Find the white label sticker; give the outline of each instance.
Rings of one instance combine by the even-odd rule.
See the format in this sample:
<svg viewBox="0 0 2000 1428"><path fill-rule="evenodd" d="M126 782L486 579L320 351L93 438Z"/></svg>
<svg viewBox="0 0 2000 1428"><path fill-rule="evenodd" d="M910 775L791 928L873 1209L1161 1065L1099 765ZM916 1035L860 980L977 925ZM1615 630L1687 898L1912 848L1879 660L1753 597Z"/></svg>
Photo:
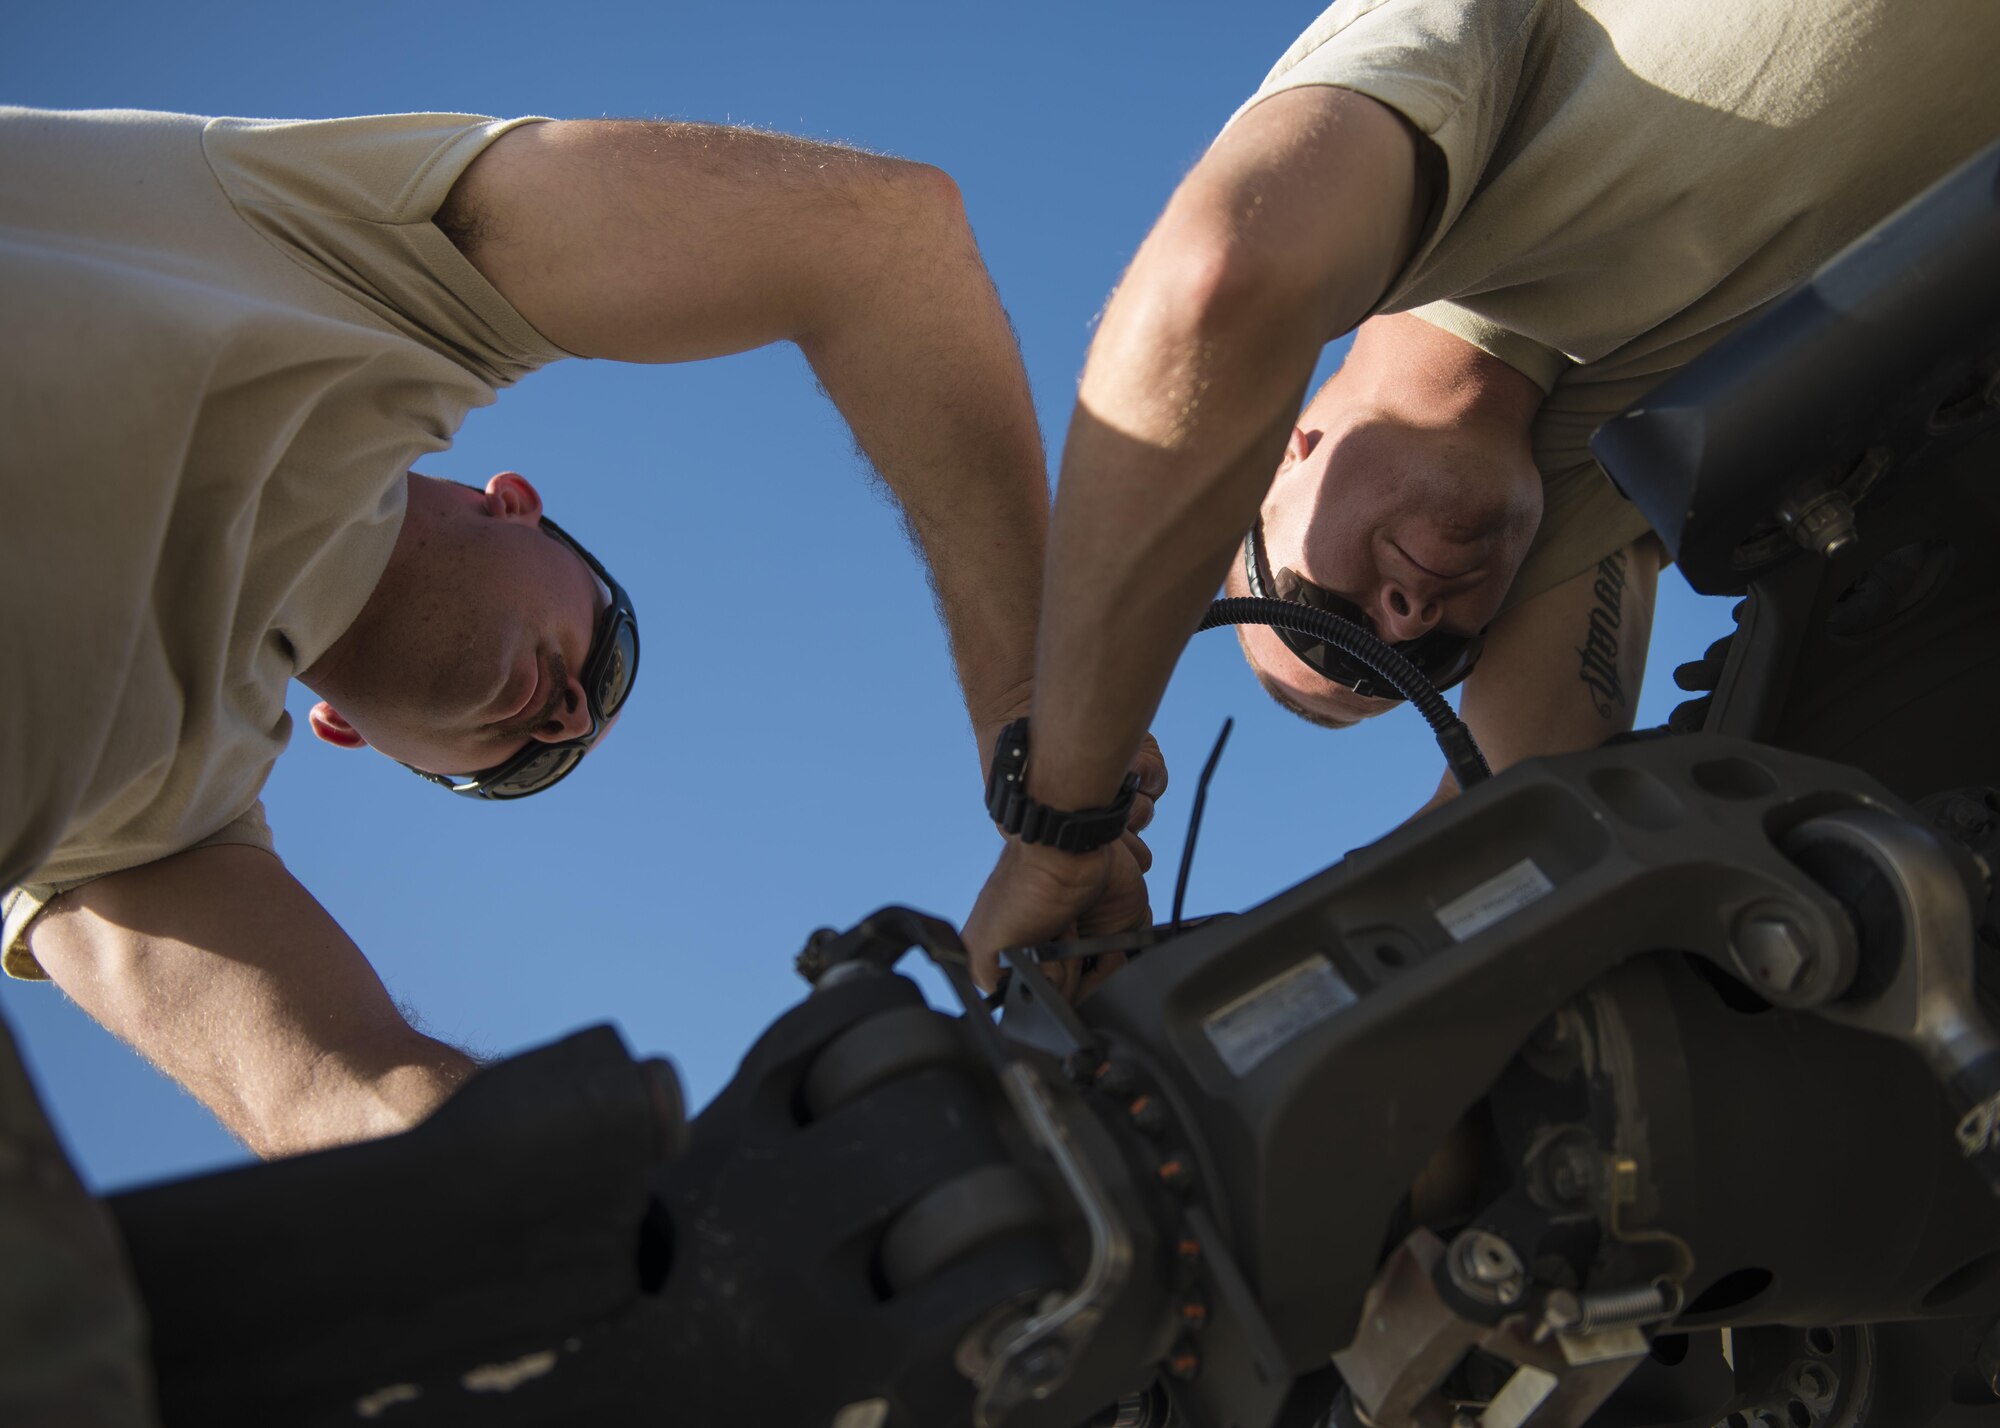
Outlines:
<svg viewBox="0 0 2000 1428"><path fill-rule="evenodd" d="M1440 924L1458 941L1469 939L1516 911L1539 900L1554 890L1554 886L1532 859L1523 859L1437 909L1435 915Z"/></svg>
<svg viewBox="0 0 2000 1428"><path fill-rule="evenodd" d="M1240 1078L1298 1035L1355 1003L1356 994L1324 957L1315 956L1257 987L1207 1016L1202 1023L1206 1034L1230 1071Z"/></svg>

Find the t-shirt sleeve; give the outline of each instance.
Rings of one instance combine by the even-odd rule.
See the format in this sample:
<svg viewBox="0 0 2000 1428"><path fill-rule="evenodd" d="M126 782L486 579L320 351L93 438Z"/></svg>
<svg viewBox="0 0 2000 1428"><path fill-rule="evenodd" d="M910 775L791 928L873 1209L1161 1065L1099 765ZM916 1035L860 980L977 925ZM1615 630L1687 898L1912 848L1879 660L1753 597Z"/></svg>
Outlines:
<svg viewBox="0 0 2000 1428"><path fill-rule="evenodd" d="M538 333L431 222L458 178L486 146L510 130L539 119L497 120L478 116L415 114L305 121L214 119L204 129L204 150L216 179L244 219L304 268L404 332L454 360L493 386L505 385L567 353Z"/></svg>
<svg viewBox="0 0 2000 1428"><path fill-rule="evenodd" d="M1377 310L1394 310L1410 275L1420 272L1433 246L1450 231L1477 188L1512 114L1546 0L1336 0L1287 51L1235 118L1277 93L1310 86L1332 86L1361 93L1397 112L1431 142L1441 163L1442 191L1435 196L1426 232L1403 275L1394 283Z"/></svg>
<svg viewBox="0 0 2000 1428"><path fill-rule="evenodd" d="M1534 382L1545 395L1552 391L1559 377L1572 365L1566 356L1452 301L1438 301L1408 310L1408 315L1455 336L1504 362Z"/></svg>
<svg viewBox="0 0 2000 1428"><path fill-rule="evenodd" d="M0 905L4 912L4 929L0 931L0 967L8 976L21 980L49 980L47 975L28 949L27 935L34 921L54 898L94 880L86 877L59 882L22 884L8 891ZM235 844L276 852L261 799L222 829L192 845L192 849Z"/></svg>

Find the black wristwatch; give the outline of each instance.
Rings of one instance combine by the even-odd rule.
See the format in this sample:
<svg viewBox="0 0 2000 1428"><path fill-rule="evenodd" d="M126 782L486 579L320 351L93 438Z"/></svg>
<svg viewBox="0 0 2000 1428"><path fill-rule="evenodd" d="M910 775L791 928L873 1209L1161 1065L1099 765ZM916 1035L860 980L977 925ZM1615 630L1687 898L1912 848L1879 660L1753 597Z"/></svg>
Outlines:
<svg viewBox="0 0 2000 1428"><path fill-rule="evenodd" d="M1125 777L1113 802L1107 806L1073 811L1054 809L1034 801L1027 792L1029 721L1025 716L1005 726L996 745L986 791L987 811L1003 832L1019 837L1023 842L1054 847L1063 852L1082 853L1096 849L1118 838L1125 828L1138 786L1139 776L1135 771Z"/></svg>

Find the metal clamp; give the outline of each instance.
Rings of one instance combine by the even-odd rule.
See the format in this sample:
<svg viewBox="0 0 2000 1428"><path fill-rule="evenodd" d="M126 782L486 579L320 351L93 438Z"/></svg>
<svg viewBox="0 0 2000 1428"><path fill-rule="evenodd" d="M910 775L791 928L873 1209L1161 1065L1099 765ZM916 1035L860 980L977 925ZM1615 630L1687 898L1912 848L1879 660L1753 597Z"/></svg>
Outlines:
<svg viewBox="0 0 2000 1428"><path fill-rule="evenodd" d="M1002 1071L1002 1085L1033 1139L1050 1156L1082 1212L1089 1235L1090 1249L1086 1271L1076 1288L1057 1303L1020 1324L987 1361L977 1377L974 1420L978 1428L993 1428L1024 1401L1046 1398L1065 1382L1079 1350L1087 1343L1108 1304L1129 1277L1133 1256L1131 1237L1085 1157L1078 1154L1036 1071L1018 1059Z"/></svg>
<svg viewBox="0 0 2000 1428"><path fill-rule="evenodd" d="M1890 1036L1918 1050L1941 1082L1958 1115L1956 1131L1962 1154L2000 1196L2000 1037L1977 1001L1974 980L1972 911L1966 883L1943 846L1928 829L1879 809L1859 809L1824 815L1802 824L1785 843L1794 857L1832 849L1856 855L1885 882L1894 900L1901 944L1877 955L1881 965L1862 967L1846 998L1815 1008L1829 1019Z"/></svg>

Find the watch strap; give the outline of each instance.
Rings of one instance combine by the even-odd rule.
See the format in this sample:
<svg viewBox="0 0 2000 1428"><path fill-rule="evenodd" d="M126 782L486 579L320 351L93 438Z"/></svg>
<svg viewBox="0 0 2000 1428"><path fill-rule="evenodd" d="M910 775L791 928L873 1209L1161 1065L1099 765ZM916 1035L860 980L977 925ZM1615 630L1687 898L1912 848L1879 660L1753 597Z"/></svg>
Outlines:
<svg viewBox="0 0 2000 1428"><path fill-rule="evenodd" d="M986 790L987 811L1002 831L1023 841L1073 853L1088 852L1117 839L1125 829L1138 787L1138 773L1129 773L1122 782L1117 795L1109 805L1078 810L1059 810L1035 801L1027 792L1028 762L1028 719L1024 717L1005 726L996 745Z"/></svg>

